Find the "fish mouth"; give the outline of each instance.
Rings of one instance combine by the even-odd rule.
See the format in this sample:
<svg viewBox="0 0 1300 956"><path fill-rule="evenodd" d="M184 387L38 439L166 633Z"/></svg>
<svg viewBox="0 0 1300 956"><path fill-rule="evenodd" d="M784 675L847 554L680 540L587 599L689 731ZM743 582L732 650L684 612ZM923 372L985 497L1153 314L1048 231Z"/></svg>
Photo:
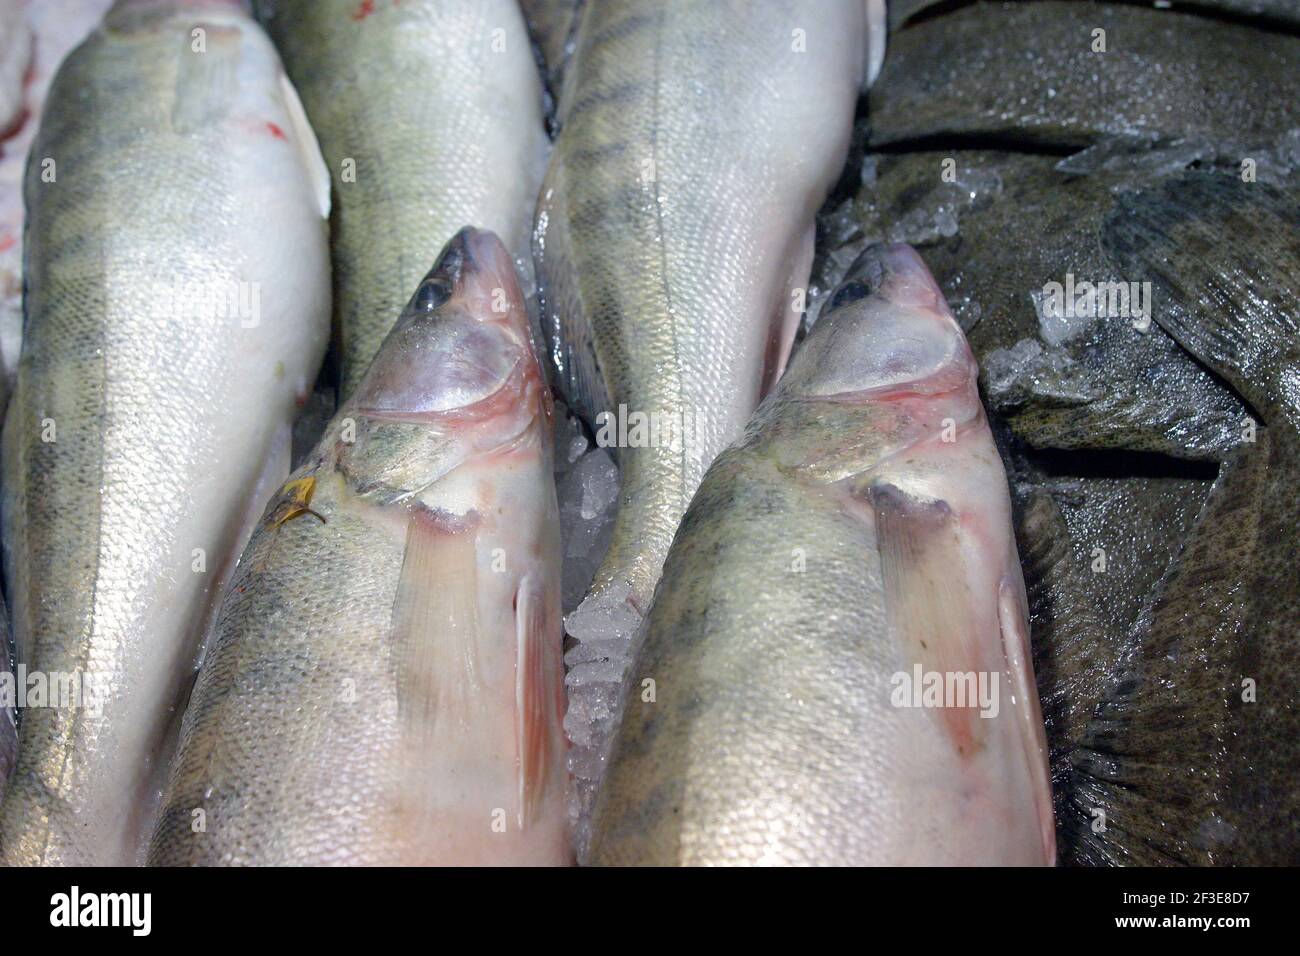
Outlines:
<svg viewBox="0 0 1300 956"><path fill-rule="evenodd" d="M973 390L977 370L961 329L948 309L942 293L921 256L910 246L903 243L876 243L863 251L829 299L825 310L802 348L820 356L815 379L792 374L787 392L793 399L853 403L881 403L906 399L937 400L946 395L966 395Z"/></svg>
<svg viewBox="0 0 1300 956"><path fill-rule="evenodd" d="M448 242L431 270L449 284L454 296L474 299L485 293L500 292L506 294L517 290L518 285L513 262L504 245L494 232L465 225ZM507 311L500 307L490 311L494 315L504 315Z"/></svg>
<svg viewBox="0 0 1300 956"><path fill-rule="evenodd" d="M852 302L871 296L881 296L896 305L934 312L951 317L945 298L918 252L908 243L882 243L869 245L854 262L827 305L827 314Z"/></svg>

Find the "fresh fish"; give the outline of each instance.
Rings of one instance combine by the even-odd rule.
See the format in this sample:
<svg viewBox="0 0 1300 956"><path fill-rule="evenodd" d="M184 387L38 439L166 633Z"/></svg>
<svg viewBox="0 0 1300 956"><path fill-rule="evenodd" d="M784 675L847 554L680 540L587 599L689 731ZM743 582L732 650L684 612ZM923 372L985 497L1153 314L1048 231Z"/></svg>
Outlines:
<svg viewBox="0 0 1300 956"><path fill-rule="evenodd" d="M55 71L68 51L80 43L99 22L113 0L0 0L0 86L0 100L10 101L14 98L13 71L19 62L24 63L19 78L17 109L0 104L0 396L7 395L17 368L22 332L23 177L30 144L35 137L48 89ZM12 114L9 123L3 118L6 113Z"/></svg>
<svg viewBox="0 0 1300 956"><path fill-rule="evenodd" d="M0 0L0 138L4 138L20 121L23 108L24 78L28 71L32 53L32 37L17 0ZM0 595L0 799L16 758L17 741L14 706L15 694L11 636L8 609ZM0 411L6 406L8 393L8 378L3 367L4 341L0 335ZM7 228L0 227L0 256L18 242ZM6 297L6 290L0 288L0 302ZM0 164L4 164L4 153L0 150ZM5 284L5 276L0 272L0 284ZM0 196L0 210L7 205Z"/></svg>
<svg viewBox="0 0 1300 956"><path fill-rule="evenodd" d="M447 241L466 222L495 231L521 263L528 259L531 218L547 156L541 83L524 22L515 0L257 0L256 9L280 50L321 143L333 182L336 207L332 238L336 328L339 338L343 400L356 386L403 307L406 290L414 288Z"/></svg>
<svg viewBox="0 0 1300 956"><path fill-rule="evenodd" d="M1009 452L1010 468L1015 468L1012 495L1017 542L1026 584L1034 666L1047 735L1057 820L1059 861L1078 863L1077 831L1059 823L1072 812L1072 760L1097 705L1109 689L1127 637L1166 572L1177 560L1183 541L1205 499L1215 467L1198 466L1120 453L1028 455L1022 449Z"/></svg>
<svg viewBox="0 0 1300 956"><path fill-rule="evenodd" d="M878 244L864 252L741 439L715 461L687 512L666 564L628 685L630 697L594 818L593 862L609 864L842 863L900 864L1051 863L1055 851L1044 734L1029 656L1025 598L1012 530L1006 480L977 393L975 360L923 262L909 246ZM970 696L945 698L946 706L914 706L933 674L946 681L968 674Z"/></svg>
<svg viewBox="0 0 1300 956"><path fill-rule="evenodd" d="M1262 27L1273 25L1284 27L1300 25L1300 6L1293 0L1181 0L1179 12L1192 11L1253 18L1257 18L1255 25ZM939 12L931 9L940 5L952 6L952 0L889 0L889 22L891 31L896 30L923 16L930 17ZM1155 8L1162 9L1158 1Z"/></svg>
<svg viewBox="0 0 1300 956"><path fill-rule="evenodd" d="M945 136L1072 149L1088 145L1107 135L1143 139L1199 138L1254 143L1290 127L1300 80L1300 48L1292 36L1185 14L1118 4L1097 4L1052 0L1032 3L976 3L914 24L894 34L889 60L870 96L872 146L944 142Z"/></svg>
<svg viewBox="0 0 1300 956"><path fill-rule="evenodd" d="M571 857L565 810L558 511L551 475L551 403L531 342L528 316L510 257L495 235L467 228L454 237L412 298L350 402L340 410L314 453L273 499L243 558L184 721L182 747L150 856L156 864L561 864Z"/></svg>
<svg viewBox="0 0 1300 956"><path fill-rule="evenodd" d="M1230 383L1266 424L1248 432L1225 464L1178 562L1126 643L1120 667L1074 761L1078 772L1069 824L1079 835L1085 861L1115 863L1292 864L1300 860L1300 817L1294 773L1300 764L1300 699L1294 678L1300 663L1300 501L1295 490L1300 479L1300 275L1300 205L1293 192L1213 174L1185 173L1120 198L1103 235L1104 249L1123 273L1154 282L1157 322L1185 348Z"/></svg>
<svg viewBox="0 0 1300 956"><path fill-rule="evenodd" d="M584 4L558 107L560 132L539 203L534 251L542 300L542 320L564 392L605 444L616 444L621 475L619 510L609 550L588 596L570 621L570 631L583 643L570 658L570 731L582 809L598 777L616 693L636 619L645 612L674 531L709 462L741 429L761 396L781 372L791 348L813 251L814 215L844 165L858 90L882 54L884 10L878 0L767 0L745 3L710 0L615 0Z"/></svg>
<svg viewBox="0 0 1300 956"><path fill-rule="evenodd" d="M21 713L19 758L0 815L0 862L120 865L137 861L147 838L174 728L213 605L254 519L259 482L279 483L288 470L289 434L296 403L309 390L328 339L328 180L306 120L268 39L232 0L121 0L96 32L67 58L54 81L27 178L27 336L4 432L4 561L19 661L66 691L42 706L29 697Z"/></svg>

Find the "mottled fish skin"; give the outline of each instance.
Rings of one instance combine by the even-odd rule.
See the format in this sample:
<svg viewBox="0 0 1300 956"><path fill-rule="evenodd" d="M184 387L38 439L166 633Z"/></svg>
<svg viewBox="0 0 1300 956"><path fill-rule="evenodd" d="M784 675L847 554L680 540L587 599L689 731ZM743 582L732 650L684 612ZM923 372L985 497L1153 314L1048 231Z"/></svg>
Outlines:
<svg viewBox="0 0 1300 956"><path fill-rule="evenodd" d="M1059 157L990 151L950 150L872 156L873 181L860 190L853 206L865 235L921 244L939 282L966 328L981 366L989 409L1008 424L1015 437L1032 448L1143 452L1199 461L1219 462L1235 443L1248 410L1224 383L1197 363L1157 325L1116 314L1070 320L1044 331L1045 291L1051 283L1129 281L1100 251L1104 221L1120 192L1160 178L1163 165L1180 168L1190 154L1174 148L1136 151L1084 176L1061 171ZM954 162L951 183L941 176L947 160Z"/></svg>
<svg viewBox="0 0 1300 956"><path fill-rule="evenodd" d="M566 825L558 512L552 479L550 396L531 346L527 314L509 255L494 235L467 229L456 235L420 285L350 402L336 416L316 450L272 501L242 560L184 722L181 748L149 857L153 864L564 864L573 856ZM200 810L206 827L197 833L192 824Z"/></svg>
<svg viewBox="0 0 1300 956"><path fill-rule="evenodd" d="M0 84L13 82L12 66L23 62L16 91L11 87L8 96L18 95L19 108L7 123L3 118L6 108L0 104L0 373L3 377L0 390L7 395L17 368L22 332L23 179L30 145L35 138L49 85L63 57L83 40L112 4L112 0L1 0L0 5ZM11 41L22 45L4 50L6 30ZM0 101L7 95L0 90Z"/></svg>
<svg viewBox="0 0 1300 956"><path fill-rule="evenodd" d="M1072 760L1099 701L1109 690L1127 638L1169 568L1174 563L1206 497L1210 483L1205 478L1140 472L1145 461L1139 456L1117 455L1112 467L1139 473L1115 477L1077 469L1075 473L1043 472L1044 460L1033 458L1024 464L1014 452L1011 459L1022 471L1013 485L1013 511L1028 600L1034 666L1047 736L1057 820L1058 860L1065 864L1078 862L1076 831L1064 822L1072 819ZM1093 462L1106 456L1093 453L1084 461ZM1077 463L1077 455L1064 455L1062 460ZM1152 471L1161 463L1151 459Z"/></svg>
<svg viewBox="0 0 1300 956"><path fill-rule="evenodd" d="M1293 105L1300 91L1300 49L1290 36L1188 14L1123 5L1049 0L1045 2L977 3L914 24L893 35L889 60L871 94L871 145L925 143L954 136L1060 147L1083 147L1108 136L1146 138L1202 137L1213 141L1260 142L1293 125ZM1093 51L1096 29L1105 30L1106 52Z"/></svg>
<svg viewBox="0 0 1300 956"><path fill-rule="evenodd" d="M1005 477L978 399L974 358L925 266L910 246L873 246L864 253L739 441L714 461L674 541L628 684L629 700L594 817L593 862L600 864L872 864L1049 863L1054 853L1051 796ZM897 707L895 674L912 674L916 664L928 672L996 672L1000 686L998 715L983 719L974 708Z"/></svg>
<svg viewBox="0 0 1300 956"><path fill-rule="evenodd" d="M1103 235L1105 250L1122 272L1156 285L1155 320L1182 345L1232 385L1266 423L1250 441L1247 436L1224 466L1181 557L1128 642L1120 668L1074 759L1077 774L1071 819L1087 863L1293 864L1300 860L1300 814L1294 773L1300 764L1300 702L1294 678L1300 659L1300 502L1295 491L1300 478L1300 236L1300 206L1293 192L1206 173L1187 173L1121 197Z"/></svg>
<svg viewBox="0 0 1300 956"><path fill-rule="evenodd" d="M327 185L319 153L270 41L234 2L124 0L58 71L32 155L54 161L29 165L26 339L4 433L4 561L19 661L31 672L79 677L83 697L61 706L28 706L21 712L19 760L0 813L0 860L8 864L124 864L138 861L147 837L177 708L186 693L212 605L255 517L248 508L261 479L278 482L288 470L288 436L296 402L311 386L328 339ZM203 28L203 53L194 48L196 28Z"/></svg>
<svg viewBox="0 0 1300 956"><path fill-rule="evenodd" d="M560 132L539 200L534 248L544 330L569 403L596 428L603 413L627 425L633 414L667 424L678 440L623 442L617 451L622 483L612 542L579 615L610 605L635 618L645 612L675 529L710 460L735 436L785 363L798 319L796 290L805 287L811 261L815 212L844 165L858 92L866 76L869 4L856 0L764 0L742 3L729 0L614 0L584 4L558 110ZM571 712L568 731L599 762L609 717L575 723ZM628 632L609 644L616 668L627 663ZM611 425L605 438L617 444L617 428Z"/></svg>
<svg viewBox="0 0 1300 956"><path fill-rule="evenodd" d="M512 0L259 0L255 8L280 50L321 143L333 183L335 202L332 243L336 323L342 374L340 398L345 400L359 381L405 303L405 297L453 234L467 222L494 231L521 262L528 259L531 217L547 155L541 83L522 15Z"/></svg>

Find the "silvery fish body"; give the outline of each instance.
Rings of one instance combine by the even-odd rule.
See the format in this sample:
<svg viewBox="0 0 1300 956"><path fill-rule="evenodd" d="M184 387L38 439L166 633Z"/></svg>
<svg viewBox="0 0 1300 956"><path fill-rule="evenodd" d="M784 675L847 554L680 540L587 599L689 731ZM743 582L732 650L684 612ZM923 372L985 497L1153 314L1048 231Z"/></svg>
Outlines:
<svg viewBox="0 0 1300 956"><path fill-rule="evenodd" d="M592 863L601 864L1045 864L1054 859L1054 831L1044 732L1030 659L1024 592L1013 534L1006 478L977 394L975 359L928 271L910 246L872 246L859 259L743 436L711 466L673 543L628 683L628 702L593 819Z"/></svg>
<svg viewBox="0 0 1300 956"><path fill-rule="evenodd" d="M552 478L550 397L531 347L528 318L511 260L496 236L467 229L457 235L418 288L352 399L340 410L317 447L269 505L223 606L210 653L185 718L180 753L150 854L155 864L563 864L572 858L565 813L558 508Z"/></svg>
<svg viewBox="0 0 1300 956"><path fill-rule="evenodd" d="M259 483L278 484L288 471L289 437L295 407L314 381L329 334L328 184L317 147L271 43L236 3L225 0L124 0L65 62L53 84L27 176L26 338L3 441L5 566L19 666L49 682L46 699L28 695L20 719L19 759L0 813L0 860L12 864L126 864L140 859L175 727L215 601L254 520Z"/></svg>
<svg viewBox="0 0 1300 956"><path fill-rule="evenodd" d="M541 83L522 16L514 0L256 0L257 12L279 47L320 141L333 182L336 205L332 245L343 398L355 388L405 303L405 298L452 235L468 222L497 233L519 262L527 262L531 217L548 151Z"/></svg>
<svg viewBox="0 0 1300 956"><path fill-rule="evenodd" d="M815 213L844 165L858 92L883 53L883 4L858 0L725 0L613 0L583 5L563 71L556 115L560 130L539 202L534 246L545 331L564 391L605 443L616 445L622 482L611 546L568 630L584 645L571 657L569 730L584 801L599 775L620 669L626 665L634 622L645 612L677 524L712 458L737 436L765 390L777 379L792 345L812 261Z"/></svg>

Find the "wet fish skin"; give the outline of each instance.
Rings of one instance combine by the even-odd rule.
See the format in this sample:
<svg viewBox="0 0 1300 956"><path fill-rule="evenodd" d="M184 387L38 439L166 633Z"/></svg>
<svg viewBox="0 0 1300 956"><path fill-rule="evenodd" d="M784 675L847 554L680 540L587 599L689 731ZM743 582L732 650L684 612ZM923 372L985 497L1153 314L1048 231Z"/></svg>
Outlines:
<svg viewBox="0 0 1300 956"><path fill-rule="evenodd" d="M978 400L974 359L925 266L909 246L871 246L856 264L739 441L717 458L692 502L668 557L628 686L630 697L595 813L592 861L597 864L848 863L1048 863L1055 854L1046 749L1030 664L1024 600L1005 478ZM910 673L915 663L930 671L989 671L1001 676L1000 712L986 720L971 710L897 707L891 703L895 673Z"/></svg>
<svg viewBox="0 0 1300 956"><path fill-rule="evenodd" d="M125 2L66 60L53 84L33 155L54 159L54 179L43 180L44 163L32 163L27 177L27 336L4 433L4 560L19 662L48 675L74 673L95 683L77 706L27 707L22 714L18 763L0 814L0 860L8 864L124 864L137 862L146 839L173 718L189 683L212 604L255 516L246 512L260 480L279 481L288 468L288 436L296 402L310 387L328 339L327 191L319 154L270 42L234 2ZM261 309L226 317L206 297L237 294L249 307L255 294ZM191 30L205 28L205 53L193 52Z"/></svg>
<svg viewBox="0 0 1300 956"><path fill-rule="evenodd" d="M1119 4L1079 4L1062 0L1030 3L976 3L908 26L893 35L889 61L871 92L871 145L937 142L955 136L1051 147L1083 147L1110 136L1143 139L1196 137L1215 142L1257 143L1294 126L1293 109L1300 58L1291 37L1233 23L1218 23L1202 17ZM1093 52L1094 29L1105 30L1106 52Z"/></svg>
<svg viewBox="0 0 1300 956"><path fill-rule="evenodd" d="M585 0L520 0L520 7L539 53L546 76L546 85L552 99L552 108L560 95L565 67L574 50L574 35Z"/></svg>
<svg viewBox="0 0 1300 956"><path fill-rule="evenodd" d="M16 762L18 742L15 718L15 709L6 698L0 705L0 801L3 797L8 779ZM2 596L0 596L0 680L12 682L15 678L12 663L12 636L8 608Z"/></svg>
<svg viewBox="0 0 1300 956"><path fill-rule="evenodd" d="M339 411L315 451L272 501L244 556L184 722L183 741L150 855L153 864L563 864L572 858L565 814L558 510L551 477L551 398L530 345L528 319L512 262L497 237L468 228L456 235L420 285L350 402ZM196 834L191 823L201 809L207 828Z"/></svg>
<svg viewBox="0 0 1300 956"><path fill-rule="evenodd" d="M1077 832L1081 856L1086 862L1273 865L1300 861L1300 815L1293 778L1300 755L1300 703L1293 678L1300 659L1300 561L1296 560L1300 509L1295 492L1300 469L1300 394L1294 385L1300 358L1300 243L1294 229L1300 213L1293 191L1206 173L1184 173L1120 198L1103 234L1105 252L1125 274L1152 282L1156 290L1155 320L1179 343L1233 386L1266 424L1228 458L1176 565L1128 640L1114 680L1074 757L1074 813L1063 821ZM1107 827L1095 832L1089 824L1103 811Z"/></svg>
<svg viewBox="0 0 1300 956"><path fill-rule="evenodd" d="M339 338L343 400L356 386L405 302L406 291L415 287L447 241L467 222L495 232L520 261L528 259L531 218L549 146L543 123L541 84L522 17L514 0L380 0L363 6L354 0L256 0L257 12L280 50L320 141L333 182L336 205L332 239L336 333Z"/></svg>
<svg viewBox="0 0 1300 956"><path fill-rule="evenodd" d="M543 329L566 401L600 434L604 414L605 438L618 446L620 488L612 541L587 597L567 622L579 641L593 633L574 621L617 618L616 636L603 642L599 661L574 664L569 673L570 709L566 727L574 743L580 818L595 785L613 715L607 707L627 658L635 621L645 612L674 531L710 461L739 431L784 363L799 319L795 290L805 287L811 263L815 212L843 168L858 91L868 75L869 13L879 5L849 0L737 3L706 0L614 0L584 4L556 113L560 130L538 204L534 243ZM620 442L614 437L634 414L676 430L677 441Z"/></svg>
<svg viewBox="0 0 1300 956"><path fill-rule="evenodd" d="M1217 13L1259 18L1262 25L1274 23L1300 25L1300 8L1291 0L1187 0L1186 7ZM945 0L892 0L889 4L890 31L901 29L923 14L931 16L927 11Z"/></svg>
<svg viewBox="0 0 1300 956"><path fill-rule="evenodd" d="M1057 157L989 151L954 150L874 156L875 179L859 191L854 208L866 236L921 243L938 281L969 328L971 346L980 359L988 405L1020 441L1033 448L1144 452L1216 463L1233 447L1247 411L1231 390L1187 355L1156 323L1139 332L1130 316L1112 315L1074 319L1055 344L1044 337L1040 298L1049 283L1128 281L1100 252L1104 221L1119 192L1160 179L1162 162L1150 163L1162 150L1141 151L1085 176L1062 173ZM955 160L955 182L945 183L939 175L943 160ZM1184 154L1175 149L1167 164L1178 169Z"/></svg>
<svg viewBox="0 0 1300 956"><path fill-rule="evenodd" d="M709 461L740 429L781 360L780 326L789 311L787 289L803 281L814 213L843 161L857 88L862 81L866 23L861 3L756 4L742 16L731 4L615 2L586 5L559 115L563 129L541 193L535 251L544 302L543 321L565 386L589 421L621 404L638 411L700 415L699 432L685 453L651 449L619 449L623 479L618 530L598 586L625 579L643 611L675 525ZM811 53L792 52L791 32L806 24ZM697 82L704 75L731 79L704 97ZM812 103L798 92L815 86L820 93Z"/></svg>
<svg viewBox="0 0 1300 956"><path fill-rule="evenodd" d="M29 47L10 47L8 54L0 52L0 83L20 81L8 94L20 109L12 113L13 123L0 118L0 374L4 375L0 390L7 395L17 368L22 336L22 295L23 179L29 148L36 134L48 87L61 60L101 19L113 0L5 0L0 3L0 21L10 30L9 37ZM19 61L23 63L19 76L9 72ZM0 116L8 111L0 103ZM0 101L7 95L0 91Z"/></svg>

